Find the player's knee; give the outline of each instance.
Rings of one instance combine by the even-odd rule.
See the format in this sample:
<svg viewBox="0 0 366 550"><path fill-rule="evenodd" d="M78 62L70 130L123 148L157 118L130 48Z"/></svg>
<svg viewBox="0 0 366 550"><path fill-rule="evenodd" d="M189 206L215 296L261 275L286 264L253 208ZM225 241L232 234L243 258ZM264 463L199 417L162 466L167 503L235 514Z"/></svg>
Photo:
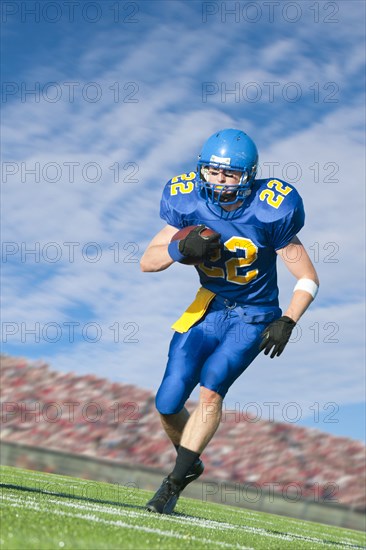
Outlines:
<svg viewBox="0 0 366 550"><path fill-rule="evenodd" d="M178 413L183 407L189 396L195 384L195 380L182 376L169 376L163 379L163 381L157 393L155 400L155 404L157 409L160 414L166 414L166 415Z"/></svg>
<svg viewBox="0 0 366 550"><path fill-rule="evenodd" d="M178 413L181 408L178 407L180 406L174 406L174 404L170 404L164 403L165 404L156 403L156 408L160 415L165 416L170 416Z"/></svg>
<svg viewBox="0 0 366 550"><path fill-rule="evenodd" d="M169 415L176 414L182 409L183 405L177 399L166 393L158 392L155 399L155 405L157 410L160 414L164 416Z"/></svg>

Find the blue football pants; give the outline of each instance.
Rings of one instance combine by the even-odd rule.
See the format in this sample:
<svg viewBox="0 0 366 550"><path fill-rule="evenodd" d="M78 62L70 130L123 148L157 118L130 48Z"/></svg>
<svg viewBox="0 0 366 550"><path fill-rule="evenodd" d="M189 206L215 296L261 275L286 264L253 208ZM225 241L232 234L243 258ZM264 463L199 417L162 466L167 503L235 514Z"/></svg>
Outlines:
<svg viewBox="0 0 366 550"><path fill-rule="evenodd" d="M281 311L278 307L240 306L229 308L216 304L214 300L204 318L185 333L175 332L170 344L167 367L163 379L156 396L156 407L161 414L174 414L182 410L186 401L198 383L202 386L219 394L224 398L229 388L251 363L259 353L260 335L268 324L273 320L281 316Z"/></svg>

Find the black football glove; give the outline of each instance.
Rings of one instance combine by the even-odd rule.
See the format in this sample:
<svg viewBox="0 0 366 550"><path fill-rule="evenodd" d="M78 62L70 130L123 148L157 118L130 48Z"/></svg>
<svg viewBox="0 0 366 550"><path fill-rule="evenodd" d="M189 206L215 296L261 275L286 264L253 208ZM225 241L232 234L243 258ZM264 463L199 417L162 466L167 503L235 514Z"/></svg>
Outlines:
<svg viewBox="0 0 366 550"><path fill-rule="evenodd" d="M260 351L264 350L264 354L268 355L273 347L270 357L274 359L275 355L280 356L289 340L293 329L297 323L287 316L283 316L268 325L261 335L262 337L262 341L260 345Z"/></svg>
<svg viewBox="0 0 366 550"><path fill-rule="evenodd" d="M202 260L209 260L211 257L221 246L219 240L222 235L218 233L208 236L204 236L200 233L207 227L204 225L199 225L188 234L185 238L180 240L178 247L180 252L185 256L193 259Z"/></svg>

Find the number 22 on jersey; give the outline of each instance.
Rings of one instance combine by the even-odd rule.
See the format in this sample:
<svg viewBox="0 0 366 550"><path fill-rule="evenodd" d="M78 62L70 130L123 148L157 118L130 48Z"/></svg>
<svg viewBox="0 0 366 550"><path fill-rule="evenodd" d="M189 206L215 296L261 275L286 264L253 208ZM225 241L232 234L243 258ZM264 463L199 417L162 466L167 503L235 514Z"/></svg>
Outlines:
<svg viewBox="0 0 366 550"><path fill-rule="evenodd" d="M288 195L292 190L292 188L288 186L283 186L279 180L270 180L267 184L268 189L265 189L260 193L259 198L261 201L265 201L274 208L278 209L287 194ZM278 193L276 197L275 191ZM275 190L274 192L273 187Z"/></svg>
<svg viewBox="0 0 366 550"><path fill-rule="evenodd" d="M188 174L182 174L178 176L173 177L171 181L172 182L171 189L171 195L177 195L179 192L184 194L191 193L194 188L194 184L192 181L196 175L193 171Z"/></svg>
<svg viewBox="0 0 366 550"><path fill-rule="evenodd" d="M238 273L239 269L249 266L257 259L258 248L250 239L242 237L233 236L224 243L226 249L235 254L239 250L244 250L245 257L232 257L225 262L225 268L217 266L210 267L202 263L197 267L209 277L220 278L225 278L229 282L241 285L247 284L258 276L258 269L249 270L243 274ZM219 249L218 251L211 261L214 262L218 262L221 258L221 252Z"/></svg>

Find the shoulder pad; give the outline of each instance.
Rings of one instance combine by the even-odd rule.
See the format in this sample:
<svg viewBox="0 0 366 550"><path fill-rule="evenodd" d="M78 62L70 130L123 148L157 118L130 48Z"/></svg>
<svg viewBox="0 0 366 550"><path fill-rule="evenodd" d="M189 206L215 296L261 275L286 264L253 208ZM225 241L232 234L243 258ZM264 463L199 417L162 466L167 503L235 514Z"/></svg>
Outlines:
<svg viewBox="0 0 366 550"><path fill-rule="evenodd" d="M196 187L196 172L191 172L177 176L176 176L167 182L164 189L160 205L160 215L167 223L176 227L183 227L184 223L184 220L196 210L198 198Z"/></svg>
<svg viewBox="0 0 366 550"><path fill-rule="evenodd" d="M196 172L192 172L181 174L170 179L164 188L163 195L164 200L170 203L181 207L185 204L196 202L197 197L196 192Z"/></svg>
<svg viewBox="0 0 366 550"><path fill-rule="evenodd" d="M255 209L256 217L263 222L271 222L283 219L293 212L299 209L303 210L303 205L301 197L296 189L290 184L282 180L275 178L256 180L251 191L254 193L253 202Z"/></svg>
<svg viewBox="0 0 366 550"><path fill-rule="evenodd" d="M166 185L166 188L168 188L170 196L175 196L181 194L189 194L194 190L195 186L196 172L192 172L186 173L181 174L170 179Z"/></svg>

